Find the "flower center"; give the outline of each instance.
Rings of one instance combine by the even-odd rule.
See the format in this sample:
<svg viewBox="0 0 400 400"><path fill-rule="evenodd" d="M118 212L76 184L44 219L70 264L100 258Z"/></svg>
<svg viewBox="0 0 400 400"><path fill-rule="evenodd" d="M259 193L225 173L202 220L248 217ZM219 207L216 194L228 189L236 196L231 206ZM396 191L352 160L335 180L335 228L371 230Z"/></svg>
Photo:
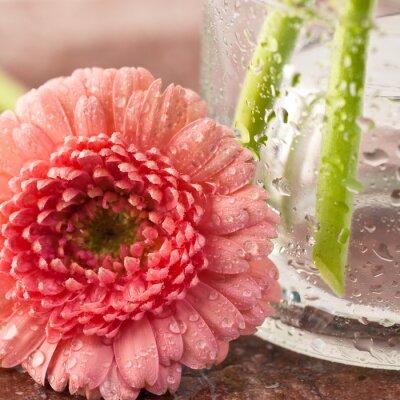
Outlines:
<svg viewBox="0 0 400 400"><path fill-rule="evenodd" d="M98 255L111 255L115 257L119 255L120 249L123 245L128 246L135 241L136 232L138 228L139 222L137 218L137 213L133 211L116 213L111 210L100 209L96 214L93 219L89 218L79 224L81 226L80 235L77 239L80 247Z"/></svg>
<svg viewBox="0 0 400 400"><path fill-rule="evenodd" d="M179 175L169 160L154 149L144 152L126 144L118 134L89 137L67 137L63 145L51 155L50 162L36 161L21 170L20 176L12 179L9 185L16 195L0 205L0 210L4 218L1 232L4 245L0 253L0 269L9 273L16 281L12 296L16 302L29 302L33 314L51 313L51 323L48 330L50 336L67 338L78 328L87 334L101 333L111 337L117 333L119 325L127 318L140 319L147 312L160 315L171 302L184 296L187 289L197 283L197 273L207 265L202 250L205 243L204 237L197 232L197 226L203 214L201 186L190 183L188 177Z"/></svg>

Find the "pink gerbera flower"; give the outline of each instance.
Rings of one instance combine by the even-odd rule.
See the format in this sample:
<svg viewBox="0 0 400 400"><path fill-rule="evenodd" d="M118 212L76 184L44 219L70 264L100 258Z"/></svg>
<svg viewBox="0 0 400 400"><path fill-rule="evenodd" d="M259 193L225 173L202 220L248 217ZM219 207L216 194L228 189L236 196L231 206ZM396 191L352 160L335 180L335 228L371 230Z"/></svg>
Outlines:
<svg viewBox="0 0 400 400"><path fill-rule="evenodd" d="M266 204L266 192L248 183L255 169L251 154L236 141L231 130L206 117L206 106L194 92L172 85L160 94L161 82L144 69L124 68L119 70L86 69L77 71L70 77L53 80L20 98L15 113L7 112L0 116L1 253L0 258L0 359L2 367L13 367L21 363L36 382L44 384L46 376L52 388L85 395L89 398L135 399L142 387L155 394L176 390L180 381L182 364L192 368L204 368L226 357L229 342L242 334L250 334L273 312L270 303L280 299L276 268L267 257L271 250L270 238L275 236L278 217Z"/></svg>

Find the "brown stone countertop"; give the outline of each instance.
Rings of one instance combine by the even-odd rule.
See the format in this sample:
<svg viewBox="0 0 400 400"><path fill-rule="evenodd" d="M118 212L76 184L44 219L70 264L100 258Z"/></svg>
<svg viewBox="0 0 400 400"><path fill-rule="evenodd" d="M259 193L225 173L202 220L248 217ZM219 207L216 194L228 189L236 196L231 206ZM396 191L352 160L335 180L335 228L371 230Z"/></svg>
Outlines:
<svg viewBox="0 0 400 400"><path fill-rule="evenodd" d="M175 395L155 396L143 392L138 399L143 400L299 400L398 400L400 396L400 372L351 367L310 358L276 347L254 336L242 338L233 343L230 355L224 363L209 371L193 371L185 370L180 389ZM43 388L33 382L27 374L13 370L0 370L0 400L55 400L80 399L64 393L55 393L49 387Z"/></svg>

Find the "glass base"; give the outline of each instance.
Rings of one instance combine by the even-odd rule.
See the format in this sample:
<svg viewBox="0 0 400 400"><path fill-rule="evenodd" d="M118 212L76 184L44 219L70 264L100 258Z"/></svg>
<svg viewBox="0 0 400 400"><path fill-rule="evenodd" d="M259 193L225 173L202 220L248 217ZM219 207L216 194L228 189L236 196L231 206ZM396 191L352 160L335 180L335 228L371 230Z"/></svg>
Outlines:
<svg viewBox="0 0 400 400"><path fill-rule="evenodd" d="M400 370L400 348L399 344L391 345L386 341L374 341L370 338L363 338L355 339L323 335L319 333L314 333L288 325L277 319L269 318L265 322L259 329L256 335L263 339L292 351L313 357L333 362L362 367L393 370Z"/></svg>

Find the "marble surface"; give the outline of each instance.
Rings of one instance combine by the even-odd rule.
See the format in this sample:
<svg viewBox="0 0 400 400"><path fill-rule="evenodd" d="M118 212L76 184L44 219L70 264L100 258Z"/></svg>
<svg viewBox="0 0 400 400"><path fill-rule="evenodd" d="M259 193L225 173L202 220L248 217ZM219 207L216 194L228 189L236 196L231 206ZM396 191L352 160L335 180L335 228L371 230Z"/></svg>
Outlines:
<svg viewBox="0 0 400 400"><path fill-rule="evenodd" d="M175 395L155 396L143 392L139 399L146 400L294 400L398 400L400 396L400 372L384 371L346 366L310 358L274 346L254 336L241 338L232 344L231 352L225 362L209 371L195 371L185 370L180 389ZM55 393L49 387L43 388L33 382L27 374L14 370L0 370L0 400L56 400L79 399L64 393Z"/></svg>

